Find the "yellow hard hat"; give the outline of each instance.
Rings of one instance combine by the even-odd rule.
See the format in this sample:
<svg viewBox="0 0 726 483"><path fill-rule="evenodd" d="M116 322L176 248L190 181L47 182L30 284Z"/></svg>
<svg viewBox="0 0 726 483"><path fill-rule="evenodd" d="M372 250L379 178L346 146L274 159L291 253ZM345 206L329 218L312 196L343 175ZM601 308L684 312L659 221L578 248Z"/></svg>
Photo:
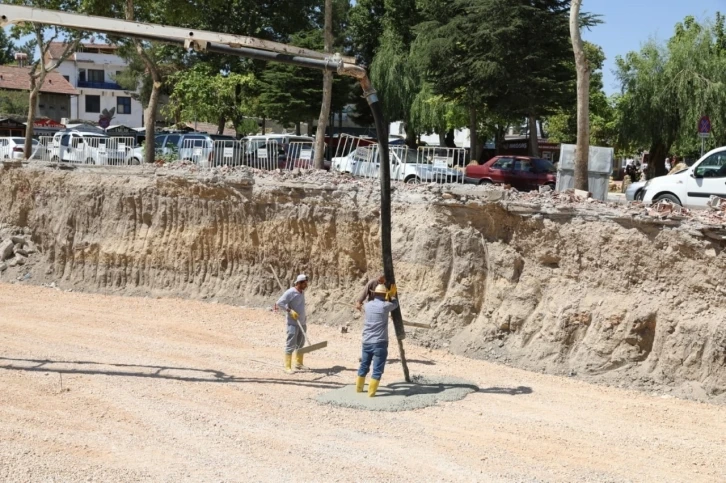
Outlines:
<svg viewBox="0 0 726 483"><path fill-rule="evenodd" d="M374 293L379 294L385 294L389 291L388 290L385 285L381 284L377 285L374 291Z"/></svg>

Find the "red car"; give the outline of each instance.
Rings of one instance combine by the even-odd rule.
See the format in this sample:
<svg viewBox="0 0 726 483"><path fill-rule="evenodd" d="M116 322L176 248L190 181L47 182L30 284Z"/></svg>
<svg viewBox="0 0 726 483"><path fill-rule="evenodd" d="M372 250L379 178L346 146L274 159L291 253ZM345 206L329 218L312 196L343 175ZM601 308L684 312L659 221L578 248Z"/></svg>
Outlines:
<svg viewBox="0 0 726 483"><path fill-rule="evenodd" d="M550 185L554 190L556 182L556 168L549 160L522 156L497 156L481 165L470 165L466 167L466 177L468 182L480 184L505 184L510 185L519 190L524 191L536 189L541 185Z"/></svg>

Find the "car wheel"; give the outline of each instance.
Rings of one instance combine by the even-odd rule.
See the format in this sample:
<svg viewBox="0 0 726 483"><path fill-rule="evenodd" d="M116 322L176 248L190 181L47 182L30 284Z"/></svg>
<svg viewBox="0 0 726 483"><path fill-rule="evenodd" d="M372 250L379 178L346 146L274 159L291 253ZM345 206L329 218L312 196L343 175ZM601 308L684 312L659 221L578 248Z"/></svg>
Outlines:
<svg viewBox="0 0 726 483"><path fill-rule="evenodd" d="M680 200L675 195L668 193L664 193L654 198L653 202L656 203L662 201L668 201L672 203L677 205L682 206L682 204Z"/></svg>
<svg viewBox="0 0 726 483"><path fill-rule="evenodd" d="M477 184L482 185L491 185L493 184L491 180L487 179L483 179Z"/></svg>
<svg viewBox="0 0 726 483"><path fill-rule="evenodd" d="M556 188L556 184L552 183L548 183L544 186L549 186L553 192Z"/></svg>
<svg viewBox="0 0 726 483"><path fill-rule="evenodd" d="M129 165L140 165L141 163L141 162L138 158L134 157L129 161Z"/></svg>
<svg viewBox="0 0 726 483"><path fill-rule="evenodd" d="M415 176L412 176L408 178L405 181L406 184L417 184L421 183L421 179Z"/></svg>
<svg viewBox="0 0 726 483"><path fill-rule="evenodd" d="M644 198L644 192L641 188L636 194L634 198L635 201L640 201L642 202Z"/></svg>

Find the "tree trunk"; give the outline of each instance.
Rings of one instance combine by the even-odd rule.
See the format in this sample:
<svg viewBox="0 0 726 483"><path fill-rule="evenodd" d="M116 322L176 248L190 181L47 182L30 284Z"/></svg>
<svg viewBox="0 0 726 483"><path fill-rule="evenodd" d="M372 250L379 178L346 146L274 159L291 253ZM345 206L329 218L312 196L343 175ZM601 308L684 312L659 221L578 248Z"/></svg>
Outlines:
<svg viewBox="0 0 726 483"><path fill-rule="evenodd" d="M455 148L457 147L455 143L455 130L451 129L445 133L445 143L446 147L451 148Z"/></svg>
<svg viewBox="0 0 726 483"><path fill-rule="evenodd" d="M446 137L446 131L442 129L437 132L439 139L439 146L441 147L445 147L447 146Z"/></svg>
<svg viewBox="0 0 726 483"><path fill-rule="evenodd" d="M333 79L333 73L325 71L323 75L323 99L316 134L314 156L314 165L315 169L323 169L324 165L325 147L325 136L329 118L332 99ZM332 22L333 9L332 0L325 0L325 24L324 26L325 52L332 55L333 45Z"/></svg>
<svg viewBox="0 0 726 483"><path fill-rule="evenodd" d="M539 140L537 124L536 116L530 115L528 118L529 142L528 143L528 155L532 157L539 157Z"/></svg>
<svg viewBox="0 0 726 483"><path fill-rule="evenodd" d="M147 106L145 114L145 128L146 148L144 151L144 163L154 163L156 158L155 145L155 135L156 113L159 98L160 94L161 82L156 80L159 76L157 71L155 76L152 73L153 84L148 106ZM138 43L137 50L143 49Z"/></svg>
<svg viewBox="0 0 726 483"><path fill-rule="evenodd" d="M470 141L470 160L479 162L478 161L481 153L477 152L479 144L478 143L478 122L476 109L470 106L469 111L469 119Z"/></svg>
<svg viewBox="0 0 726 483"><path fill-rule="evenodd" d="M223 135L224 133L226 123L226 119L225 115L221 114L218 121L217 132L218 135Z"/></svg>
<svg viewBox="0 0 726 483"><path fill-rule="evenodd" d="M648 163L648 168L646 173L647 179L652 179L655 177L667 174L665 167L665 159L667 156L670 148L671 147L660 141L654 141L650 147Z"/></svg>
<svg viewBox="0 0 726 483"><path fill-rule="evenodd" d="M138 40L134 40L134 44L137 52L148 71L152 79L152 89L148 105L145 112L145 130L146 148L144 151L144 163L155 163L155 135L156 113L162 85L162 80L158 69L153 60L149 57L145 51L142 43ZM133 0L126 0L125 9L125 14L126 20L134 21L134 4Z"/></svg>
<svg viewBox="0 0 726 483"><path fill-rule="evenodd" d="M590 69L587 59L581 34L579 21L582 0L573 0L571 4L570 19L570 31L577 72L577 145L575 155L575 189L589 191L588 174L589 152L590 145L589 106L590 74Z"/></svg>
<svg viewBox="0 0 726 483"><path fill-rule="evenodd" d="M405 144L412 149L417 149L417 134L415 130L411 127L409 123L404 123L404 130L406 134Z"/></svg>
<svg viewBox="0 0 726 483"><path fill-rule="evenodd" d="M29 96L29 101L26 134L24 144L24 158L29 159L33 152L32 149L32 143L34 132L33 124L35 119L40 87L43 83L43 79L35 79L31 76L31 88Z"/></svg>

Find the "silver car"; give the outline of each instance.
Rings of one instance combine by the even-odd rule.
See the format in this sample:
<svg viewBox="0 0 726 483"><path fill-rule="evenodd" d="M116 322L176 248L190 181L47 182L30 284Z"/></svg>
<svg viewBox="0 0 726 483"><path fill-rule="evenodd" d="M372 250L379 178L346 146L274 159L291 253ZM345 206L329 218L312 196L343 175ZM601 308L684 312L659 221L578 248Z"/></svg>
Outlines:
<svg viewBox="0 0 726 483"><path fill-rule="evenodd" d="M630 184L626 190L625 193L626 200L629 202L636 201L643 201L644 192L643 188L645 187L646 181L638 181Z"/></svg>

